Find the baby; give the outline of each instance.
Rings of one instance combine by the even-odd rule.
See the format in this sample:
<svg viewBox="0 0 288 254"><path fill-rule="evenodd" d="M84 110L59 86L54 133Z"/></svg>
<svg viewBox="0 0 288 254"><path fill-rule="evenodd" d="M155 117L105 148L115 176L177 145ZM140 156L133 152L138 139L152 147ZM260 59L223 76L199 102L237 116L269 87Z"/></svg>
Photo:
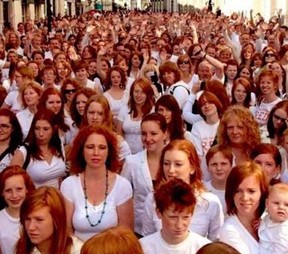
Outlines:
<svg viewBox="0 0 288 254"><path fill-rule="evenodd" d="M258 232L260 240L259 243L259 254L272 254L281 254L288 253L288 184L279 183L272 186L270 190L269 195L266 201L266 205L267 213L261 222Z"/></svg>

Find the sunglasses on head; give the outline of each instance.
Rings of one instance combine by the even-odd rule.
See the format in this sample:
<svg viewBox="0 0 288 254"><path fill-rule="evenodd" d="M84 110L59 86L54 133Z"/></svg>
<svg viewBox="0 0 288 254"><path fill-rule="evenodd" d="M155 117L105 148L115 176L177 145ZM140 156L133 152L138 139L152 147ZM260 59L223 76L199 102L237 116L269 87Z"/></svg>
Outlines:
<svg viewBox="0 0 288 254"><path fill-rule="evenodd" d="M66 94L72 94L76 92L76 89L65 89L64 92Z"/></svg>

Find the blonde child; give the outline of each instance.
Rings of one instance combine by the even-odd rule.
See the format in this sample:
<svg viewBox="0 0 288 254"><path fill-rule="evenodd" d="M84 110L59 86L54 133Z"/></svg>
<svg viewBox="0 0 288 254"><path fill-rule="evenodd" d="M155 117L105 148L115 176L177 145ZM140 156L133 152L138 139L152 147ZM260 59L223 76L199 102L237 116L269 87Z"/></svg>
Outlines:
<svg viewBox="0 0 288 254"><path fill-rule="evenodd" d="M279 254L288 253L288 184L280 183L273 185L270 189L268 197L266 201L266 207L267 213L261 222L258 232L260 240L259 243L259 254L266 254L270 253Z"/></svg>

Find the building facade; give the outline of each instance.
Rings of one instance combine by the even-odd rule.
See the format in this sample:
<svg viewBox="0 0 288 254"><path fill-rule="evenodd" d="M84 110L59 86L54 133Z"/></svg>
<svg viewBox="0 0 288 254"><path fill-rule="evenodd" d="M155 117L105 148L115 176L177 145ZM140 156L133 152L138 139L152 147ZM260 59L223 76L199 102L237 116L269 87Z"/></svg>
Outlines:
<svg viewBox="0 0 288 254"><path fill-rule="evenodd" d="M47 16L47 1L49 1L51 8L51 13L55 16L59 14L62 15L79 15L85 12L93 9L112 10L112 6L115 4L130 9L144 9L151 5L153 11L183 12L189 11L195 8L203 8L208 5L209 0L0 0L0 31L3 26L4 22L9 22L15 28L19 22L27 20L29 18L33 20L38 20ZM242 13L247 16L249 16L250 10L253 9L253 15L255 15L259 12L267 20L281 10L281 18L284 24L288 24L288 0L243 0L239 1L231 0L212 0L214 11L218 6L226 15L230 15L234 10L240 14Z"/></svg>

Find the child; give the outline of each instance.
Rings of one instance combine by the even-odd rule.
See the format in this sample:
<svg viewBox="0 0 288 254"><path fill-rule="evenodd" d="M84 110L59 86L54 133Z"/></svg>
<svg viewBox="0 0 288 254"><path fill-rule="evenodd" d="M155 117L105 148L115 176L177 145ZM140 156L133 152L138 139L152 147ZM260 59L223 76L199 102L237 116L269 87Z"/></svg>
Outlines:
<svg viewBox="0 0 288 254"><path fill-rule="evenodd" d="M154 195L156 204L156 211L158 216L162 222L162 229L155 233L140 239L144 254L153 254L157 253L174 254L174 253L189 254L195 253L203 246L211 241L195 233L188 230L195 206L196 202L196 198L192 190L191 186L180 179L174 178L158 187Z"/></svg>
<svg viewBox="0 0 288 254"><path fill-rule="evenodd" d="M277 254L288 253L288 184L279 183L272 186L269 193L268 197L266 201L266 208L268 213L263 219L260 224L258 232L260 240L259 243L259 253L261 254L272 253Z"/></svg>
<svg viewBox="0 0 288 254"><path fill-rule="evenodd" d="M224 214L226 214L226 210L225 193L226 180L232 168L233 155L230 149L219 145L215 145L209 149L206 155L206 161L211 178L211 180L204 183L208 191L209 191L216 195L220 199L223 209Z"/></svg>

